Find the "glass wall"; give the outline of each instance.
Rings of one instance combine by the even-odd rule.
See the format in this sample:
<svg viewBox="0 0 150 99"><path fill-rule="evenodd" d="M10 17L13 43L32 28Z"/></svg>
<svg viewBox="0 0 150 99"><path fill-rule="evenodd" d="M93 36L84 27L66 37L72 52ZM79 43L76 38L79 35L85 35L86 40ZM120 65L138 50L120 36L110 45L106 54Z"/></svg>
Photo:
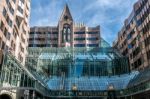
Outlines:
<svg viewBox="0 0 150 99"><path fill-rule="evenodd" d="M30 48L29 51L29 55L27 58L26 62L26 66L34 71L38 72L40 74L42 73L48 76L61 76L70 77L75 76L73 77L88 76L99 76L97 77L104 76L109 76L118 75L126 73L130 72L129 71L128 59L125 57L123 57L117 53L111 48L91 48L89 49L83 48L41 48Z"/></svg>
<svg viewBox="0 0 150 99"><path fill-rule="evenodd" d="M44 95L46 95L50 92L49 91L46 86L46 84L39 80L40 79L35 78L35 76L30 73L29 70L26 69L26 67L22 66L20 62L19 64L19 60L18 62L15 57L10 54L6 53L5 54L3 57L3 63L1 64L0 77L0 87L5 89L11 89L9 88L16 90L14 89L24 88L24 90L28 90L30 89L35 90L39 92Z"/></svg>
<svg viewBox="0 0 150 99"><path fill-rule="evenodd" d="M0 87L3 88L7 87L14 88L12 87L25 88L35 90L39 92L44 96L50 97L63 96L83 96L87 97L89 96L104 97L108 97L108 86L112 84L117 93L115 94L118 96L123 97L124 95L129 96L134 93L140 92L144 92L144 91L149 89L150 85L148 77L149 77L149 69L142 73L136 72L138 71L129 73L126 65L128 63L125 57L122 57L114 52L113 54L111 49L88 49L90 50L80 49L75 50L73 49L61 49L58 48L54 49L31 49L31 50L26 62L28 69L20 64L15 58L9 54L4 54L3 62L1 66L0 77Z"/></svg>

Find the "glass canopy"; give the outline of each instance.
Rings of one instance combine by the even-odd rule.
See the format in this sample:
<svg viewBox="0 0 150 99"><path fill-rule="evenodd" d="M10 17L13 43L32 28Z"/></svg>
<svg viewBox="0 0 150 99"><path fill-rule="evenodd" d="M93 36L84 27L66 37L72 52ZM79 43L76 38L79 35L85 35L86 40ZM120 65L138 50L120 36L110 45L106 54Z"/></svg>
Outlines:
<svg viewBox="0 0 150 99"><path fill-rule="evenodd" d="M119 52L109 46L109 45L105 40L101 39L100 47L96 48L73 47L53 48L29 48L29 54L26 61L26 65L32 73L36 75L48 84L49 88L53 90L60 90L62 89L67 90L71 90L73 85L80 88L78 90L84 89L87 90L106 90L106 87L110 84L108 81L108 77L129 73L129 67L128 60L127 58L122 56ZM123 84L118 84L121 85Z"/></svg>
<svg viewBox="0 0 150 99"><path fill-rule="evenodd" d="M68 96L68 97L73 96L101 96L107 98L108 96L110 85L116 92L117 96L129 95L134 93L141 92L150 88L149 76L150 74L150 69L147 69L142 72L136 71L130 72L127 58L122 56L118 51L112 48L103 40L103 44L100 44L100 48L29 48L29 54L26 60L25 66L22 66L19 61L18 61L9 53L5 53L3 56L3 61L0 65L0 85L4 89L20 88L32 90L36 90L38 95L39 93L47 97Z"/></svg>

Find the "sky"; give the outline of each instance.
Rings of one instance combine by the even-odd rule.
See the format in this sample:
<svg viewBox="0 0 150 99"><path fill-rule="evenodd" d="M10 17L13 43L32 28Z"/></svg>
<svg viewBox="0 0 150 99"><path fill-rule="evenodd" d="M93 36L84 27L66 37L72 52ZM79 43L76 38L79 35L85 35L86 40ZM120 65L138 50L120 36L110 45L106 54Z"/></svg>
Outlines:
<svg viewBox="0 0 150 99"><path fill-rule="evenodd" d="M57 26L60 16L66 3L68 4L70 11L75 22L80 23L78 22L82 22L88 26L93 27L99 25L101 26L101 37L105 39L109 44L113 44L112 43L117 37L118 32L120 31L124 23L124 21L130 14L133 8L134 3L138 0L31 0L31 11L30 26Z"/></svg>

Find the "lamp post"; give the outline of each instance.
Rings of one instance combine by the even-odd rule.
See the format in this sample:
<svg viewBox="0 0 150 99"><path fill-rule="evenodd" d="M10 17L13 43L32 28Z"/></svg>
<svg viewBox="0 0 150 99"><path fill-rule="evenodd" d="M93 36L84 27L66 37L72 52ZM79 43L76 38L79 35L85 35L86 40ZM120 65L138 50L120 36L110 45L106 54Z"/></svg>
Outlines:
<svg viewBox="0 0 150 99"><path fill-rule="evenodd" d="M116 99L115 90L114 86L111 84L108 86L108 99Z"/></svg>
<svg viewBox="0 0 150 99"><path fill-rule="evenodd" d="M35 91L33 91L33 99L35 99Z"/></svg>
<svg viewBox="0 0 150 99"><path fill-rule="evenodd" d="M74 84L72 87L73 96L76 96L77 86Z"/></svg>
<svg viewBox="0 0 150 99"><path fill-rule="evenodd" d="M26 90L24 91L25 99L29 99L29 90Z"/></svg>

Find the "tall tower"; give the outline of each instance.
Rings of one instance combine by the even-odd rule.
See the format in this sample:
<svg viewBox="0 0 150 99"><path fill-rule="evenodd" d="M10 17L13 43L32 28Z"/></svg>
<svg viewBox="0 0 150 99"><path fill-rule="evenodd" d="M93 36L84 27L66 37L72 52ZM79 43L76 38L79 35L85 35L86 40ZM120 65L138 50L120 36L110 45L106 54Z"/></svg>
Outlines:
<svg viewBox="0 0 150 99"><path fill-rule="evenodd" d="M73 46L73 19L71 15L70 11L67 4L66 4L63 11L58 24L58 31L59 29L58 38L58 47L62 47Z"/></svg>
<svg viewBox="0 0 150 99"><path fill-rule="evenodd" d="M30 7L30 0L0 0L0 10L1 8L0 15L0 49L5 52L5 51L9 51L10 52L23 64L25 63L25 57L27 53L28 39L29 29L29 25Z"/></svg>

